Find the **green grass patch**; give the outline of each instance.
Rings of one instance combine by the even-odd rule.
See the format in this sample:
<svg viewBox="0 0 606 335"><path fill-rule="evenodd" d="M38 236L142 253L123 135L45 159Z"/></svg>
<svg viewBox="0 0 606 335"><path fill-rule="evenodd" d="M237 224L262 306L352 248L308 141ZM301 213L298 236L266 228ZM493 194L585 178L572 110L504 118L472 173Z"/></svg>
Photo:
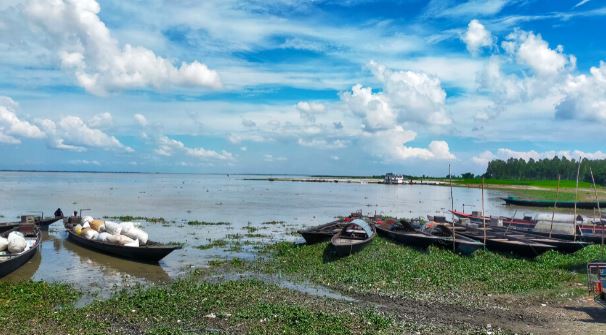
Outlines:
<svg viewBox="0 0 606 335"><path fill-rule="evenodd" d="M230 225L232 224L228 222L221 222L223 221L216 222L202 221L196 220L192 220L194 221L188 221L187 224L190 225L197 226L195 225L211 226Z"/></svg>
<svg viewBox="0 0 606 335"><path fill-rule="evenodd" d="M251 225L247 225L247 226L242 227L242 230L245 230L249 233L253 233L260 229L256 227Z"/></svg>
<svg viewBox="0 0 606 335"><path fill-rule="evenodd" d="M313 298L255 280L230 281L221 283L210 283L191 276L168 284L119 292L107 301L96 301L83 309L63 305L72 302L78 297L73 289L64 285L31 282L17 283L0 283L1 308L0 313L3 329L12 334L124 334L191 334L214 333L281 334L322 334L405 333L405 326L376 311L318 298Z"/></svg>
<svg viewBox="0 0 606 335"><path fill-rule="evenodd" d="M348 257L336 259L326 253L327 244L305 245L301 246L285 242L266 247L271 257L259 265L261 270L270 273L283 273L328 286L347 291L354 289L364 293L405 294L420 292L431 292L438 293L448 291L483 293L525 293L543 291L558 295L579 294L578 283L582 283L584 278L578 274L585 270L586 262L596 259L602 254L599 246L589 246L572 255L565 255L554 252L547 253L534 260L514 258L481 250L468 257L464 257L446 250L430 247L427 252L396 244L382 238L378 238L360 252Z"/></svg>
<svg viewBox="0 0 606 335"><path fill-rule="evenodd" d="M495 185L530 186L548 188L557 188L558 180L518 180L496 179L485 179L484 181L485 185ZM474 178L472 179L454 179L451 181L455 184L459 184L478 185L482 183L482 178ZM560 188L576 188L576 180L560 180ZM579 182L579 188L591 188L593 184L586 182Z"/></svg>

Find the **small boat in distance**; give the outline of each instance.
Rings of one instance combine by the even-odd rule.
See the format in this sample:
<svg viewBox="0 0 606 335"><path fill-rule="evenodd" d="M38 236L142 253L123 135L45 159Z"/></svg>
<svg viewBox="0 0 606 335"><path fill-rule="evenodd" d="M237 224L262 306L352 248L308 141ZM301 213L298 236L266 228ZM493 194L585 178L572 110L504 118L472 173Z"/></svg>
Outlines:
<svg viewBox="0 0 606 335"><path fill-rule="evenodd" d="M374 238L376 234L376 230L374 226L361 219L354 219L331 238L331 244L333 248L338 256L347 256L360 250L371 242Z"/></svg>
<svg viewBox="0 0 606 335"><path fill-rule="evenodd" d="M95 240L90 240L78 235L71 229L66 229L68 234L68 240L85 248L114 256L133 260L145 263L156 263L175 250L183 248L179 245L168 245L150 241L145 245L137 247L126 246Z"/></svg>
<svg viewBox="0 0 606 335"><path fill-rule="evenodd" d="M1 234L5 237L12 231L17 231L22 232L26 240L27 248L23 252L16 254L4 253L0 255L0 278L1 278L15 271L29 261L36 253L41 241L41 234L39 229L33 225L21 225Z"/></svg>

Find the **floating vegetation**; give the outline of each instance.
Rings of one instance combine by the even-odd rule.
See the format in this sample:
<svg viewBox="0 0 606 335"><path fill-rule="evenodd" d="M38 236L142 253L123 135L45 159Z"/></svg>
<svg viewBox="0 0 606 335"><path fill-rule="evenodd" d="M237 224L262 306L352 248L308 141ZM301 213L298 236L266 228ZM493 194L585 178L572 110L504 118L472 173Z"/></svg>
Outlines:
<svg viewBox="0 0 606 335"><path fill-rule="evenodd" d="M247 225L247 226L242 227L242 230L245 230L249 233L253 233L260 229L256 227L251 225Z"/></svg>
<svg viewBox="0 0 606 335"><path fill-rule="evenodd" d="M194 221L188 221L187 224L195 226L196 225L211 226L230 225L232 224L229 222L221 222L223 221L216 222L202 221L196 220L192 220Z"/></svg>
<svg viewBox="0 0 606 335"><path fill-rule="evenodd" d="M271 221L266 221L261 223L264 225L274 225L283 224L287 223L285 221L277 220L273 220Z"/></svg>
<svg viewBox="0 0 606 335"><path fill-rule="evenodd" d="M228 245L228 241L227 241L223 239L217 239L219 240L214 240L209 243L204 245L200 245L195 247L196 249L205 250L215 248L222 248Z"/></svg>
<svg viewBox="0 0 606 335"><path fill-rule="evenodd" d="M244 235L244 236L248 238L269 238L270 236L266 234L256 233L248 233Z"/></svg>

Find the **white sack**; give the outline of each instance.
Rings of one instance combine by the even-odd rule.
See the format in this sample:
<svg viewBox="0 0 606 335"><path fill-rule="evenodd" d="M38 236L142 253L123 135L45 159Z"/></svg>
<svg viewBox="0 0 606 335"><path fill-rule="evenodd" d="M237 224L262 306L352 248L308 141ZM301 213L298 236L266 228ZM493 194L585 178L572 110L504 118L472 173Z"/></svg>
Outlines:
<svg viewBox="0 0 606 335"><path fill-rule="evenodd" d="M91 216L85 216L83 217L82 218L82 223L89 223L93 221L95 219Z"/></svg>
<svg viewBox="0 0 606 335"><path fill-rule="evenodd" d="M120 235L122 231L122 227L121 224L115 222L109 221L105 221L105 231L112 235Z"/></svg>
<svg viewBox="0 0 606 335"><path fill-rule="evenodd" d="M98 240L103 242L107 242L110 235L111 237L112 235L106 232L102 232L98 234L97 239Z"/></svg>
<svg viewBox="0 0 606 335"><path fill-rule="evenodd" d="M135 226L133 222L123 222L120 224L122 228L122 232L121 233L122 235L126 235L130 230L135 228Z"/></svg>
<svg viewBox="0 0 606 335"><path fill-rule="evenodd" d="M4 238L5 237L0 237L0 251L4 251L7 250L8 246L8 239Z"/></svg>
<svg viewBox="0 0 606 335"><path fill-rule="evenodd" d="M139 241L138 239L136 240L135 241L124 244L123 245L123 246L132 247L139 247Z"/></svg>
<svg viewBox="0 0 606 335"><path fill-rule="evenodd" d="M90 228L90 226L89 222L84 222L84 224L82 226L83 230L85 228Z"/></svg>
<svg viewBox="0 0 606 335"><path fill-rule="evenodd" d="M122 235L129 237L132 239L140 240L139 241L141 245L146 245L148 240L148 234L144 231L142 229L136 228L132 227L134 228L130 228L127 232L122 231Z"/></svg>
<svg viewBox="0 0 606 335"><path fill-rule="evenodd" d="M22 233L18 232L11 232L8 237L8 251L11 253L19 253L23 252L26 248L27 244L25 239Z"/></svg>

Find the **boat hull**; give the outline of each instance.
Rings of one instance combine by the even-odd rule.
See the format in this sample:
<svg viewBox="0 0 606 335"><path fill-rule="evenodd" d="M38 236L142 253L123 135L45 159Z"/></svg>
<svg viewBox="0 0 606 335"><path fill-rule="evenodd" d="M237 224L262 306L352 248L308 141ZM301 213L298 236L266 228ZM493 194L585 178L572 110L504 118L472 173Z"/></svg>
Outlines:
<svg viewBox="0 0 606 335"><path fill-rule="evenodd" d="M446 237L438 236L416 232L398 232L390 230L388 225L378 225L376 228L378 235L391 239L399 243L418 248L425 249L432 245L452 250L453 241L451 237ZM455 237L455 251L458 253L468 255L483 247L483 244L463 236Z"/></svg>
<svg viewBox="0 0 606 335"><path fill-rule="evenodd" d="M91 240L81 237L68 229L68 240L88 249L107 254L113 256L132 260L145 263L156 263L176 249L180 249L180 246L157 246L153 245L149 246L131 247L117 245Z"/></svg>
<svg viewBox="0 0 606 335"><path fill-rule="evenodd" d="M1 278L17 270L31 259L35 255L38 250L40 243L41 239L41 235L38 231L36 242L29 250L18 256L12 258L1 263L0 264L0 278Z"/></svg>
<svg viewBox="0 0 606 335"><path fill-rule="evenodd" d="M521 199L510 197L500 198L505 201L506 205L511 205L529 207L554 207L557 205L558 208L574 208L576 203L569 201L558 201L556 205L555 200L535 200ZM598 202L577 202L576 207L580 209L591 209L598 208ZM600 201L600 203L606 203L606 201Z"/></svg>
<svg viewBox="0 0 606 335"><path fill-rule="evenodd" d="M518 256L530 258L535 257L555 248L554 246L530 241L514 241L500 237L488 237L485 242L482 235L468 232L458 232L459 235L465 236L480 242L484 242L486 246L486 248L492 251L508 254L513 254Z"/></svg>

